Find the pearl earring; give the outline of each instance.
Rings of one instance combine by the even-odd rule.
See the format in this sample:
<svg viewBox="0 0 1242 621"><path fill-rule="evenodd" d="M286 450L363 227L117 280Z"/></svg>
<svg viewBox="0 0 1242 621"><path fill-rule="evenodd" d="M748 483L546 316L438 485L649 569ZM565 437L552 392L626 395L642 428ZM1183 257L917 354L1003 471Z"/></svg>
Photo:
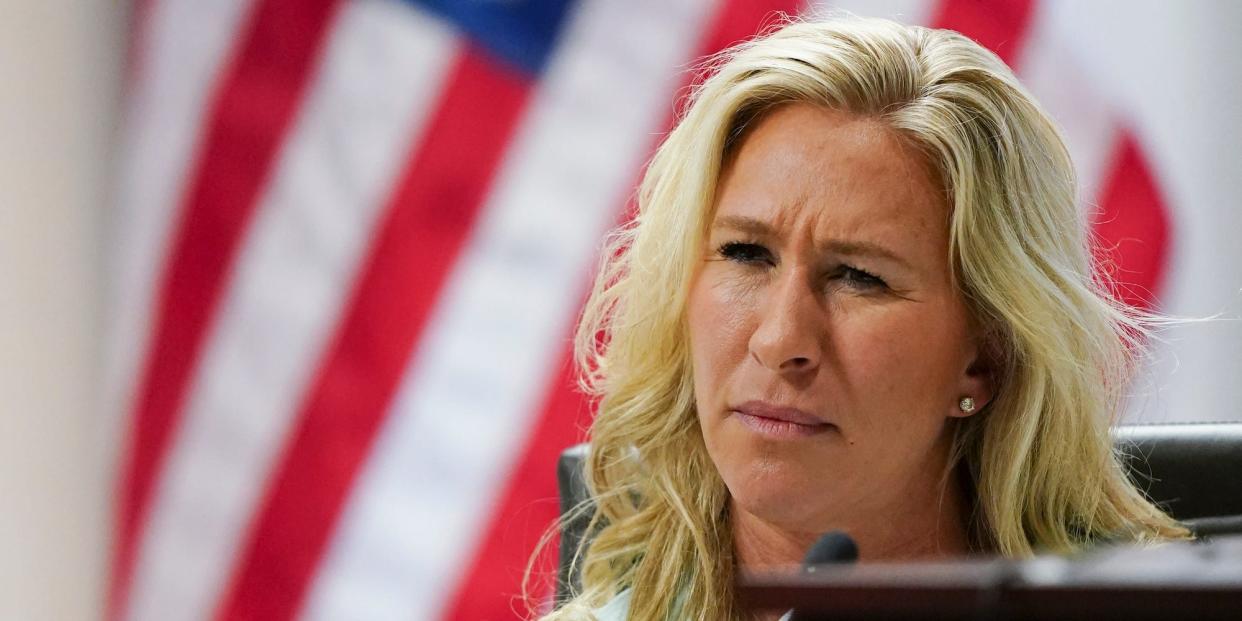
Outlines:
<svg viewBox="0 0 1242 621"><path fill-rule="evenodd" d="M976 408L975 403L972 397L963 397L959 402L959 408L962 412L967 413L972 413Z"/></svg>

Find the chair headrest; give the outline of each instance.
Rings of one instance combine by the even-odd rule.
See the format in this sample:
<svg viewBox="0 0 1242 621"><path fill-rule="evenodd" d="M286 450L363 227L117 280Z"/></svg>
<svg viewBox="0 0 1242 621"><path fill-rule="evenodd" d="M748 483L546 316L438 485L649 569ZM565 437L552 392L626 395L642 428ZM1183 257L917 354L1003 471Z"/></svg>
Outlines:
<svg viewBox="0 0 1242 621"><path fill-rule="evenodd" d="M1115 447L1122 455L1131 477L1139 489L1181 521L1228 516L1242 516L1242 423L1234 422L1124 425L1116 427L1113 432ZM562 511L568 510L588 496L582 477L582 464L589 450L589 444L579 444L564 451L558 465Z"/></svg>
<svg viewBox="0 0 1242 621"><path fill-rule="evenodd" d="M1223 516L1242 516L1242 423L1178 423L1120 426L1114 430L1115 446L1124 456L1130 475L1136 486L1178 519L1184 521Z"/></svg>

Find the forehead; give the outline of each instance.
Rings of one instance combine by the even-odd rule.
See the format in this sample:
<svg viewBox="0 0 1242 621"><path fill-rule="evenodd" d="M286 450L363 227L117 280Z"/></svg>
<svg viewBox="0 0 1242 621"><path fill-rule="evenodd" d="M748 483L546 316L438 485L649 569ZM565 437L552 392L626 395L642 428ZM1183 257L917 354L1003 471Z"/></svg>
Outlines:
<svg viewBox="0 0 1242 621"><path fill-rule="evenodd" d="M921 153L879 120L805 104L786 104L755 121L726 163L718 190L715 216L742 216L764 220L779 231L810 228L823 235L871 238L900 244L914 241L911 237L947 237L947 208L943 194Z"/></svg>

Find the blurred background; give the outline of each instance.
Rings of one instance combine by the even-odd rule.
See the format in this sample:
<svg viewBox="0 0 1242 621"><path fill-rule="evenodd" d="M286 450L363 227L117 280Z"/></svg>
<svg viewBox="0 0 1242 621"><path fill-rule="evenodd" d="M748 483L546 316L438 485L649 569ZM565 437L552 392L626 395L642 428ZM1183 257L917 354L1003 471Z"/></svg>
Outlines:
<svg viewBox="0 0 1242 621"><path fill-rule="evenodd" d="M1126 416L1130 421L1242 421L1242 38L1242 3L1229 1L905 0L827 2L744 0L417 0L53 0L0 5L0 294L0 619L513 619L525 614L520 581L537 540L557 515L554 463L560 450L582 440L591 411L574 387L568 340L605 231L624 220L644 163L669 127L697 59L754 34L778 14L835 8L961 31L998 52L1062 126L1079 170L1083 210L1128 301L1176 316L1222 318L1170 328L1154 345L1154 356L1135 385ZM530 593L537 608L549 595L555 544L536 566Z"/></svg>

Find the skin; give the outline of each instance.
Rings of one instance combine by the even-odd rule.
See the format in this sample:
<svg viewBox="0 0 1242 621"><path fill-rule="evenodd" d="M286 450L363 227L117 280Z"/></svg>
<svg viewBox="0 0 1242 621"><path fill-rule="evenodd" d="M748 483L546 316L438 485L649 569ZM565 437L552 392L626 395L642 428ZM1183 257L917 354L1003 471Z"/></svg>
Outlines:
<svg viewBox="0 0 1242 621"><path fill-rule="evenodd" d="M955 476L945 476L954 418L968 416L957 407L961 397L971 396L979 409L991 398L991 382L966 305L952 280L948 260L948 205L924 159L892 130L876 120L804 104L786 104L754 123L724 168L701 262L694 276L687 309L697 408L707 449L730 492L735 545L740 565L749 570L796 566L819 534L842 528L856 540L862 561L951 556L967 552L966 501ZM759 428L737 409L748 401L795 408L814 416L817 426Z"/></svg>

